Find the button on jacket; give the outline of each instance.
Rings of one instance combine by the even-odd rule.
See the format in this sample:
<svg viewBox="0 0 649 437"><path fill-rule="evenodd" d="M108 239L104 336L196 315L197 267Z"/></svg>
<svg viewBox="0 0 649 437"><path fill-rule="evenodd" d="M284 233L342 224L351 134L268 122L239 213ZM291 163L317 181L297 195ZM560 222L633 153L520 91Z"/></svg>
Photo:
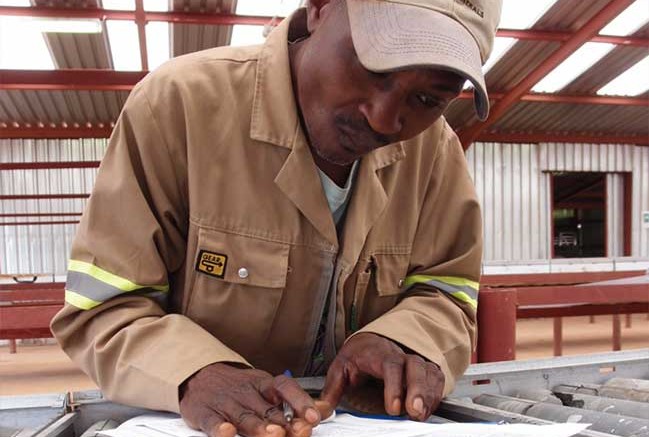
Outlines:
<svg viewBox="0 0 649 437"><path fill-rule="evenodd" d="M131 405L179 412L178 387L187 378L206 365L216 362L242 363L277 374L290 368L297 377L310 369L315 339L328 296L329 350L337 350L354 332L371 332L384 336L438 364L446 377L444 393L448 394L467 366L476 335L475 320L482 245L480 211L460 143L443 118L413 139L374 150L361 160L342 229L337 232L299 119L292 88L288 55L289 21L285 19L262 46L241 48L221 47L176 58L146 77L132 91L116 125L72 249L66 288L66 307L53 319L52 330L65 351L95 380L108 398ZM291 21L305 19L299 11Z"/></svg>

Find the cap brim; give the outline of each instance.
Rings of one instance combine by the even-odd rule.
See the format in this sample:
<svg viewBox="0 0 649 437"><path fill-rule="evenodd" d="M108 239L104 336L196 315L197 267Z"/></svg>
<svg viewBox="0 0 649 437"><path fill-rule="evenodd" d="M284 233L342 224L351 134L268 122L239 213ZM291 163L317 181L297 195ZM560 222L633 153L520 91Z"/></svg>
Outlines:
<svg viewBox="0 0 649 437"><path fill-rule="evenodd" d="M487 118L489 110L489 101L483 75L480 51L477 43L468 30L455 20L440 12L420 7L387 1L367 0L346 0L347 4L353 43L361 64L369 70L377 72L391 71L416 67L424 67L437 68L454 72L470 81L474 87L474 99L477 115L482 120Z"/></svg>

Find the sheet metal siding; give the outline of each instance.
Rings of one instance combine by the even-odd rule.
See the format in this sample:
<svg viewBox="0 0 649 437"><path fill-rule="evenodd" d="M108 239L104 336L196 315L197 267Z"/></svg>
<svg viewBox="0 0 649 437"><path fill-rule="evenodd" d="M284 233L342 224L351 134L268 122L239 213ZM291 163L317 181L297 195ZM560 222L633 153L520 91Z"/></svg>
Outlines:
<svg viewBox="0 0 649 437"><path fill-rule="evenodd" d="M606 180L607 198L606 212L607 228L607 257L620 257L624 255L624 218L623 214L624 208L624 184L623 175L618 173L607 174Z"/></svg>
<svg viewBox="0 0 649 437"><path fill-rule="evenodd" d="M484 247L484 260L512 260L545 259L549 257L550 250L549 207L549 176L541 172L539 167L538 146L531 144L476 143L467 151L467 160L483 209Z"/></svg>
<svg viewBox="0 0 649 437"><path fill-rule="evenodd" d="M0 274L18 274L41 273L65 275L71 244L78 225L75 224L58 224L54 225L34 225L0 226ZM58 169L1 171L0 176L0 194L7 195L32 194L69 194L90 193L95 180L96 169ZM45 162L99 160L103 157L108 141L103 139L97 140L87 139L85 140L0 140L0 162ZM5 213L75 213L82 212L87 199L45 199L43 200L0 200L0 212ZM17 222L26 222L77 221L79 216L49 216L45 217L33 217L1 218L2 223Z"/></svg>
<svg viewBox="0 0 649 437"><path fill-rule="evenodd" d="M482 206L485 247L484 252L484 261L508 261L549 259L551 255L551 211L550 172L561 171L581 171L615 173L608 176L608 220L609 256L619 256L623 254L623 190L621 173L632 172L633 184L632 257L649 257L649 229L642 229L641 211L649 210L649 148L630 145L560 144L555 143L533 144L476 143L467 151L467 160Z"/></svg>
<svg viewBox="0 0 649 437"><path fill-rule="evenodd" d="M649 228L643 228L642 219L641 215L643 211L649 211L649 147L638 147L636 150L636 156L633 162L633 202L632 213L633 217L632 224L632 243L633 253L643 257L649 257Z"/></svg>

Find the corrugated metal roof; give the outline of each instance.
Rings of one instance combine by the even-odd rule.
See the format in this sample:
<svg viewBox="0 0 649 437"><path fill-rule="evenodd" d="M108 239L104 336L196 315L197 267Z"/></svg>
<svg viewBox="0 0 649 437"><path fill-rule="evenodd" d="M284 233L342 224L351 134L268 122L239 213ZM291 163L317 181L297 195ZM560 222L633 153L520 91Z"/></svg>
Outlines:
<svg viewBox="0 0 649 437"><path fill-rule="evenodd" d="M202 50L229 44L231 38L232 26L201 25L185 24L174 24L171 26L172 52L172 56L177 56ZM237 0L173 0L173 11L186 12L197 12L210 14L217 13L222 13L235 14Z"/></svg>
<svg viewBox="0 0 649 437"><path fill-rule="evenodd" d="M10 125L15 122L22 124L28 123L35 126L39 123L46 125L53 123L59 125L64 122L71 126L75 123L83 126L87 123L108 125L116 120L128 96L128 92L124 91L42 91L20 90L0 90L0 122L4 122Z"/></svg>
<svg viewBox="0 0 649 437"><path fill-rule="evenodd" d="M647 135L649 128L649 114L646 106L629 106L522 102L514 105L490 130L496 132L567 132ZM125 100L126 92L64 91L0 91L0 123L62 123L109 123L115 121ZM561 46L560 42L526 40L517 42L486 75L486 81L491 94L502 94L513 88ZM47 34L46 39L57 68L113 68L105 28L100 34ZM631 46L618 46L601 60L562 90L560 94L581 95L594 95L597 90L649 53L647 47ZM575 32L611 1L609 0L578 1L572 0L559 0L533 25L532 30ZM229 43L233 26L171 24L170 41L172 57ZM235 14L237 0L168 0L172 11L210 14L219 13ZM451 105L446 115L452 127L460 129L477 122L471 100L458 100ZM101 5L100 0L32 0L32 4L48 7L55 5L59 7L92 8ZM649 22L631 36L641 38L649 38ZM649 98L648 92L639 97Z"/></svg>
<svg viewBox="0 0 649 437"><path fill-rule="evenodd" d="M610 134L649 135L649 115L646 107L638 106L587 105L555 103L522 102L515 105L497 122L492 127L492 131L503 132L528 132L581 133Z"/></svg>
<svg viewBox="0 0 649 437"><path fill-rule="evenodd" d="M598 62L568 85L560 92L570 94L594 94L601 88L609 82L649 54L647 47L634 47L618 46L611 51Z"/></svg>

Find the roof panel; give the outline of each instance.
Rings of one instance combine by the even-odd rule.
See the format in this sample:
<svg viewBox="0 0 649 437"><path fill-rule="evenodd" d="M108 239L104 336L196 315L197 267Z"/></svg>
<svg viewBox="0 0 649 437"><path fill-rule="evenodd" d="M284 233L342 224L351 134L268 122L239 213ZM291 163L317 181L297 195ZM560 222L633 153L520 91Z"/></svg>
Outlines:
<svg viewBox="0 0 649 437"><path fill-rule="evenodd" d="M493 131L502 132L558 132L635 135L649 135L649 123L647 123L647 107L642 106L588 105L553 103L522 102L513 106L509 112L492 127Z"/></svg>
<svg viewBox="0 0 649 437"><path fill-rule="evenodd" d="M229 43L233 26L198 25L190 24L172 24L170 32L172 43L172 56L178 56L197 51L225 45ZM220 13L234 14L236 7L236 0L211 0L207 1L195 0L173 0L172 11L189 12L198 12L207 14Z"/></svg>
<svg viewBox="0 0 649 437"><path fill-rule="evenodd" d="M128 95L125 91L116 92L112 91L66 91L0 90L0 121L9 124L16 122L20 124L30 123L35 125L39 123L48 124L52 123L57 124L64 122L70 125L75 124L84 125L89 122L93 124L109 124L116 121Z"/></svg>

